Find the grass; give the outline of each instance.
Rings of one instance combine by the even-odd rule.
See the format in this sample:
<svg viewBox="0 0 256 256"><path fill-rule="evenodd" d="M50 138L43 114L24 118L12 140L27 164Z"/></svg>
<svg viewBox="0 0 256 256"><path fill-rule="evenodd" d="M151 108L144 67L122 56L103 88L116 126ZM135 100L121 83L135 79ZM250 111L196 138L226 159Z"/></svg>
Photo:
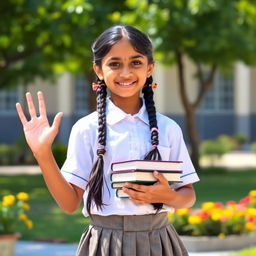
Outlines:
<svg viewBox="0 0 256 256"><path fill-rule="evenodd" d="M196 191L197 197L197 201L194 207L199 207L202 202L207 201L219 201L224 203L231 200L237 201L246 196L250 190L256 189L256 170L253 169L249 170L233 171L229 171L218 169L214 169L210 170L203 171L199 174L200 182L193 184Z"/></svg>
<svg viewBox="0 0 256 256"><path fill-rule="evenodd" d="M238 252L230 254L229 256L255 256L256 254L256 247L251 247L253 248L244 249Z"/></svg>
<svg viewBox="0 0 256 256"><path fill-rule="evenodd" d="M21 191L29 193L30 197L29 202L31 206L31 210L28 212L29 218L33 220L34 226L32 230L27 230L21 222L18 226L18 230L22 235L21 239L28 240L35 240L48 238L51 239L63 239L70 243L78 242L82 232L89 222L89 218L84 218L81 212L81 206L76 212L71 215L66 214L59 208L50 195L45 186L44 181L41 175L0 175L0 195L10 193L14 194ZM247 195L248 191L256 188L256 179L255 170L234 171L216 170L201 172L200 177L201 181L195 184L194 186L197 193L197 202L195 207L199 207L203 201L218 201L225 202L231 200L235 200L236 201Z"/></svg>

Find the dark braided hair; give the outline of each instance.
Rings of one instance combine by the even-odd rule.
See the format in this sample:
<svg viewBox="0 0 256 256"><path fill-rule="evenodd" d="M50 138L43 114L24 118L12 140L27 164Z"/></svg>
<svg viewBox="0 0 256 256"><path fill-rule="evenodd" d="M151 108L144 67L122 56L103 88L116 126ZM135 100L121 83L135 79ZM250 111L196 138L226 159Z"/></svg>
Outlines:
<svg viewBox="0 0 256 256"><path fill-rule="evenodd" d="M89 189L86 206L89 214L91 215L91 208L93 199L97 207L101 209L105 205L102 201L102 192L104 176L103 172L104 168L104 162L103 157L105 153L106 139L106 100L107 92L106 87L104 81L100 81L98 78L98 83L100 86L97 91L97 95L96 99L97 101L98 123L98 143L99 147L97 150L98 160L94 163L87 186Z"/></svg>
<svg viewBox="0 0 256 256"><path fill-rule="evenodd" d="M97 91L97 100L98 122L98 143L100 147L97 151L98 158L93 167L91 172L89 181L87 185L89 189L87 201L87 212L91 217L91 207L93 200L98 210L100 209L105 205L102 200L102 193L104 178L104 157L106 141L106 117L105 113L106 105L106 84L98 78L98 84L101 84ZM143 33L134 27L130 26L126 26L116 25L106 30L97 38L92 47L93 55L93 63L100 67L102 60L112 47L123 38L126 37L134 48L134 50L146 56L150 65L154 62L152 54L152 45L150 39ZM152 76L146 80L143 90L147 112L149 117L150 129L157 128L156 112L153 99L153 93L152 88L148 85L152 84ZM151 141L153 148L146 156L145 159L152 160L161 160L161 156L157 148L158 144L158 132L154 130L151 134ZM162 204L154 203L154 207L158 210L162 208Z"/></svg>
<svg viewBox="0 0 256 256"><path fill-rule="evenodd" d="M153 98L154 92L153 94L152 85L153 79L151 75L149 78L147 78L145 86L142 90L144 96L146 108L148 115L150 128L151 134L151 138L152 150L147 153L145 157L145 160L162 160L160 153L157 147L159 143L158 132L157 128L158 130L156 115L156 111L155 104ZM154 208L158 211L162 208L163 204L161 203L153 203ZM157 129L152 129L155 128Z"/></svg>

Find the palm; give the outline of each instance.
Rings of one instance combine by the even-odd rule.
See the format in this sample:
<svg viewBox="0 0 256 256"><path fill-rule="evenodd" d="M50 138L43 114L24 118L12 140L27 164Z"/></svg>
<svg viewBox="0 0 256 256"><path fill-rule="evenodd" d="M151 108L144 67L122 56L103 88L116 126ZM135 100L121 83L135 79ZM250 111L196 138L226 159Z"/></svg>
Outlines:
<svg viewBox="0 0 256 256"><path fill-rule="evenodd" d="M39 108L40 115L36 117L36 113L33 101L30 93L26 94L29 112L31 117L30 121L27 121L21 106L18 102L17 107L17 111L20 119L22 123L26 139L29 146L33 152L37 152L44 147L50 147L52 144L54 139L57 134L60 121L61 117L61 113L58 113L55 118L52 126L50 126L47 118L46 109L43 97L43 95L40 91L38 94Z"/></svg>

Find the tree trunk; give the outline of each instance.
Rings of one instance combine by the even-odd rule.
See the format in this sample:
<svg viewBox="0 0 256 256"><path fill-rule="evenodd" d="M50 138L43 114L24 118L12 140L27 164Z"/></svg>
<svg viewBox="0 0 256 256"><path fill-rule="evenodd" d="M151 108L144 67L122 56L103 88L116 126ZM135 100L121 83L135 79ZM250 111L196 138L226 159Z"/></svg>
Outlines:
<svg viewBox="0 0 256 256"><path fill-rule="evenodd" d="M199 153L199 148L200 140L196 124L196 111L203 99L208 90L213 84L213 82L217 67L216 65L212 65L211 69L207 78L204 80L200 63L196 63L198 71L200 86L198 95L193 104L189 100L186 89L186 82L184 78L185 77L184 70L184 65L182 59L182 54L177 50L175 54L177 63L178 71L179 85L181 100L185 111L185 115L186 119L185 118L187 132L190 144L191 152L191 159L196 170L200 170Z"/></svg>
<svg viewBox="0 0 256 256"><path fill-rule="evenodd" d="M185 120L187 132L190 144L191 159L196 170L200 170L199 157L199 137L196 126L195 113L195 108L189 101L186 90L186 83L184 77L185 77L184 72L184 65L182 61L182 54L178 52L176 52L176 57L178 69L179 86L181 99L185 112Z"/></svg>
<svg viewBox="0 0 256 256"><path fill-rule="evenodd" d="M197 131L196 124L196 116L195 111L191 110L192 111L186 111L186 126L188 137L190 142L191 152L191 159L196 170L200 171L199 154L199 141L200 143L199 135Z"/></svg>

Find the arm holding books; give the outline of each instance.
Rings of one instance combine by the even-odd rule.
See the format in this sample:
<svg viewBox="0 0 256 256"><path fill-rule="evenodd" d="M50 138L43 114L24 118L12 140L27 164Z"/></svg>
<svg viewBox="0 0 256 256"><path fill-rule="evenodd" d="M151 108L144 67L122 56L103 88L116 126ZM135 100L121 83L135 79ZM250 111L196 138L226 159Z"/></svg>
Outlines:
<svg viewBox="0 0 256 256"><path fill-rule="evenodd" d="M155 171L153 174L158 181L154 185L148 186L131 183L127 183L123 188L124 192L128 194L130 198L133 202L141 204L150 203L163 203L172 207L177 208L187 208L192 207L195 202L196 196L192 184L188 184L183 186L176 190L171 189L168 182L161 173Z"/></svg>

